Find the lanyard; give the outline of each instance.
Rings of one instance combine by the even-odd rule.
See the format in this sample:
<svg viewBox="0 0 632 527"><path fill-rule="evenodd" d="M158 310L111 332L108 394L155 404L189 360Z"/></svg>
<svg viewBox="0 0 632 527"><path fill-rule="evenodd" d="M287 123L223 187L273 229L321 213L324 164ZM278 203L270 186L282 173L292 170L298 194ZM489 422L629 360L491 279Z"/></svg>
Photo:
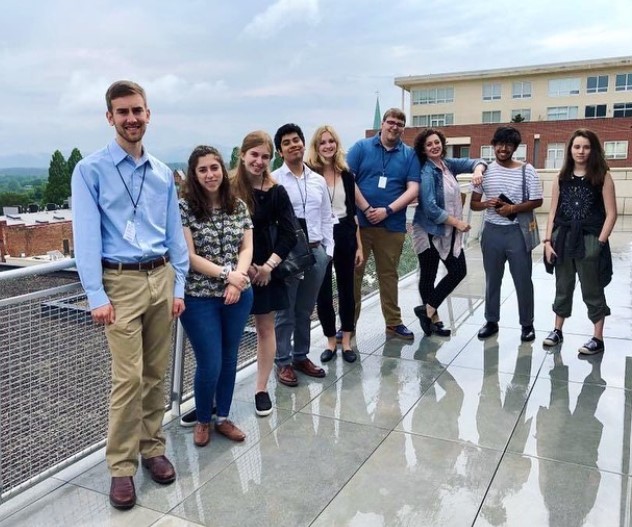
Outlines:
<svg viewBox="0 0 632 527"><path fill-rule="evenodd" d="M301 201L303 206L304 217L306 220L306 213L307 191L307 185L305 169L303 169L303 174L302 174L304 182L305 191L305 195L303 195L303 191L302 193L297 177L293 175L293 177L295 181L301 197Z"/></svg>
<svg viewBox="0 0 632 527"><path fill-rule="evenodd" d="M125 182L123 177L117 165L115 165L116 169L125 188L132 204L134 212L133 213L135 217L137 207L141 197L142 192L144 185L146 173L147 163L145 163L142 176L140 188L137 197L136 201L134 201L132 194L129 188Z"/></svg>
<svg viewBox="0 0 632 527"><path fill-rule="evenodd" d="M381 150L382 170L382 175L386 177L386 169L392 158L392 156L388 155L385 160L385 150L386 150L382 144L381 146Z"/></svg>

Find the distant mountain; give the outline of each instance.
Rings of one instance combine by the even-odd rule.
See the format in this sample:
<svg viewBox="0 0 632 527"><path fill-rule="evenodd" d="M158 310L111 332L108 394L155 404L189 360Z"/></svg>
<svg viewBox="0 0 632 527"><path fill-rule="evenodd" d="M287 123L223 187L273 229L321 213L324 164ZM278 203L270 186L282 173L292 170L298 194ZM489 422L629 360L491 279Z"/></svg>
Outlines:
<svg viewBox="0 0 632 527"><path fill-rule="evenodd" d="M48 168L32 167L10 167L8 168L0 168L0 176L4 175L22 177L41 177L48 178Z"/></svg>

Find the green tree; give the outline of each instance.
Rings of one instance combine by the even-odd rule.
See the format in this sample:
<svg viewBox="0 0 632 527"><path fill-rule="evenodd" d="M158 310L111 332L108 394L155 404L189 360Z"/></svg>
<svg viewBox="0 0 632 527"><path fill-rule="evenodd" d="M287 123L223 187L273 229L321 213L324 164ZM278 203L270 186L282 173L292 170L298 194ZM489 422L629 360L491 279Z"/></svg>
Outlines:
<svg viewBox="0 0 632 527"><path fill-rule="evenodd" d="M229 165L229 169L232 170L237 168L240 158L240 148L236 146L237 147L234 147L232 151Z"/></svg>
<svg viewBox="0 0 632 527"><path fill-rule="evenodd" d="M44 194L44 203L50 203L60 204L70 196L70 175L68 172L68 166L62 153L58 149L53 153L49 167L49 173L48 182Z"/></svg>
<svg viewBox="0 0 632 527"><path fill-rule="evenodd" d="M6 192L2 192L0 195L0 207L11 206L20 206L25 207L30 202L29 197L26 193Z"/></svg>
<svg viewBox="0 0 632 527"><path fill-rule="evenodd" d="M71 177L75 167L78 162L82 159L82 155L78 148L74 148L71 153L67 161L68 173L70 177Z"/></svg>
<svg viewBox="0 0 632 527"><path fill-rule="evenodd" d="M280 156L278 152L275 152L275 155L272 164L272 170L275 170L279 168L283 165L284 161L282 157Z"/></svg>

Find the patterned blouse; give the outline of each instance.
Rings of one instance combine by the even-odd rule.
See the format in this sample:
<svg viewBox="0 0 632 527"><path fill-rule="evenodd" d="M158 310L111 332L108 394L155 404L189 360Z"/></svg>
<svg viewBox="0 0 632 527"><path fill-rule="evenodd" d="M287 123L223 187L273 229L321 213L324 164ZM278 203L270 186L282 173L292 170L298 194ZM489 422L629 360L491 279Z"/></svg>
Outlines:
<svg viewBox="0 0 632 527"><path fill-rule="evenodd" d="M239 253L245 229L252 229L253 225L245 203L238 199L235 210L231 216L220 210L214 210L209 217L199 220L193 215L186 200L182 199L179 202L182 225L189 228L192 236L196 254L205 258L215 264L222 266L229 265L234 269L237 265ZM198 272L191 268L186 279L185 294L197 297L222 297L226 285L218 278L214 278Z"/></svg>

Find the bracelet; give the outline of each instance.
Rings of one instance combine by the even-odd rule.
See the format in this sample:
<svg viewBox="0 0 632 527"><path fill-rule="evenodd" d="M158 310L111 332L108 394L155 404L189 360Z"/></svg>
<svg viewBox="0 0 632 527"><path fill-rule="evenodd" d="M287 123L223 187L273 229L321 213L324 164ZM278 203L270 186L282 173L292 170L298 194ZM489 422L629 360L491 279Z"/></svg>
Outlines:
<svg viewBox="0 0 632 527"><path fill-rule="evenodd" d="M543 245L544 244L549 243L551 243L552 240L550 239L546 239L542 240Z"/></svg>
<svg viewBox="0 0 632 527"><path fill-rule="evenodd" d="M393 214L394 213L393 209L389 206L386 206L385 208L387 216L389 216Z"/></svg>
<svg viewBox="0 0 632 527"><path fill-rule="evenodd" d="M363 208L362 213L364 213L371 208L371 205L368 205L364 210Z"/></svg>
<svg viewBox="0 0 632 527"><path fill-rule="evenodd" d="M266 261L263 265L269 267L271 271L275 269L273 268L276 266L272 266L269 262Z"/></svg>

